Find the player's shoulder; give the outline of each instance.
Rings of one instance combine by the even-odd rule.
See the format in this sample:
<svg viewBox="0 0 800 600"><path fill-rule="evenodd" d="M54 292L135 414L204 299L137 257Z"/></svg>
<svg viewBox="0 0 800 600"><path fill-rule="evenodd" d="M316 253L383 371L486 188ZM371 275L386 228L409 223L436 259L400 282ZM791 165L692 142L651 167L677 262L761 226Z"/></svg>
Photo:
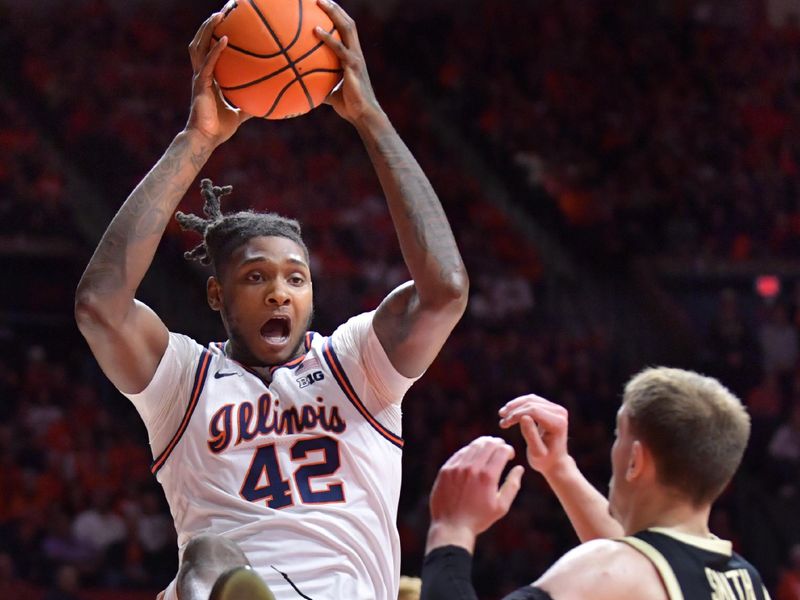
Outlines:
<svg viewBox="0 0 800 600"><path fill-rule="evenodd" d="M372 327L372 322L375 314L375 310L360 313L350 317L336 328L333 333L332 336L340 335L341 333L352 330L363 330Z"/></svg>
<svg viewBox="0 0 800 600"><path fill-rule="evenodd" d="M335 351L342 354L358 354L364 345L372 329L372 324L375 311L368 311L351 317L336 328L333 332L327 339Z"/></svg>
<svg viewBox="0 0 800 600"><path fill-rule="evenodd" d="M764 597L768 599L770 597L764 586L763 579L758 569L749 561L741 555L734 551L732 554L730 563L732 567L739 569L744 569L749 572L753 582L757 582L757 585L763 589Z"/></svg>
<svg viewBox="0 0 800 600"><path fill-rule="evenodd" d="M221 343L211 343L207 345L203 345L190 336L180 333L170 332L167 348L159 366L164 368L190 371L194 372L200 363L211 363L214 357L224 355Z"/></svg>
<svg viewBox="0 0 800 600"><path fill-rule="evenodd" d="M630 546L617 540L605 539L596 539L577 546L559 559L535 584L560 600L576 600L589 597L599 600L611 599L646 598L657 600L668 598L656 569L646 557Z"/></svg>
<svg viewBox="0 0 800 600"><path fill-rule="evenodd" d="M206 345L202 344L192 337L186 334L170 331L169 334L168 349L178 354L178 355L187 357L198 356L204 352L222 352L221 348L221 344L213 343Z"/></svg>
<svg viewBox="0 0 800 600"><path fill-rule="evenodd" d="M169 343L175 345L193 349L199 351L203 349L209 349L213 346L218 347L216 346L222 347L222 343L215 342L205 346L189 335L173 331L169 331Z"/></svg>
<svg viewBox="0 0 800 600"><path fill-rule="evenodd" d="M753 569L751 570L758 571L755 567L750 561L737 552L733 551L731 553L731 562L739 567Z"/></svg>

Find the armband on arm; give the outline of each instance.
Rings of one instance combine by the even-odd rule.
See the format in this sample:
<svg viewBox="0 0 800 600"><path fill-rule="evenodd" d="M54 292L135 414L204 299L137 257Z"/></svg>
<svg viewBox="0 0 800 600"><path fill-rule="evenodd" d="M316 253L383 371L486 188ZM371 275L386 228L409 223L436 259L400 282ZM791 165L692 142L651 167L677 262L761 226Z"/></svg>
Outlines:
<svg viewBox="0 0 800 600"><path fill-rule="evenodd" d="M424 559L422 573L422 589L420 600L478 600L477 596L471 581L471 570L472 556L467 550L458 546L450 545L437 548L430 552ZM527 586L517 590L506 596L503 600L554 600L549 593L536 587Z"/></svg>
<svg viewBox="0 0 800 600"><path fill-rule="evenodd" d="M506 596L505 596L503 600L554 600L549 593L539 588L532 586L527 586L517 590Z"/></svg>
<svg viewBox="0 0 800 600"><path fill-rule="evenodd" d="M437 548L426 555L423 563L422 576L422 588L420 600L478 600L477 596L471 582L471 570L472 556L466 549L458 546L450 545Z"/></svg>

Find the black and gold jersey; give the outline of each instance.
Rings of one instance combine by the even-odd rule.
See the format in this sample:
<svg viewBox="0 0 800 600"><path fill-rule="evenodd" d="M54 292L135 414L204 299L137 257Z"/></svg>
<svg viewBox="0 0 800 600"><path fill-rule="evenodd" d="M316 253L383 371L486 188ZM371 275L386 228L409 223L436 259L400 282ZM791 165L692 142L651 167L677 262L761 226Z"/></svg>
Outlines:
<svg viewBox="0 0 800 600"><path fill-rule="evenodd" d="M716 538L707 538L690 535L663 528L652 528L618 540L629 545L647 557L658 571L671 600L769 600L769 595L764 587L759 573L750 563L733 551L730 542Z"/></svg>

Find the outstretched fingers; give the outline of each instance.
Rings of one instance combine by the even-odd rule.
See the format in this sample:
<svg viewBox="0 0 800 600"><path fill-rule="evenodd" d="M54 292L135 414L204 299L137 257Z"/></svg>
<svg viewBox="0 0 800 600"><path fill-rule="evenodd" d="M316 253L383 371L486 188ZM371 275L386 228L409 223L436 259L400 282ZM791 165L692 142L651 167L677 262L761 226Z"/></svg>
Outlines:
<svg viewBox="0 0 800 600"><path fill-rule="evenodd" d="M355 49L359 48L358 36L355 21L337 3L332 0L317 0L319 7L326 13L333 23L341 38L343 48L351 49ZM333 36L328 35L334 40Z"/></svg>
<svg viewBox="0 0 800 600"><path fill-rule="evenodd" d="M496 490L500 482L501 474L510 460L514 459L515 453L514 448L504 442L496 442L487 452L488 456L485 466L486 477ZM525 468L518 464L509 473L497 492L497 504L495 508L499 516L505 515L508 511L521 486L521 478Z"/></svg>
<svg viewBox="0 0 800 600"><path fill-rule="evenodd" d="M497 412L501 417L516 409L529 405L533 405L545 407L558 407L559 405L535 394L527 394L509 401Z"/></svg>
<svg viewBox="0 0 800 600"><path fill-rule="evenodd" d="M503 515L507 514L521 487L521 482L525 468L521 465L516 465L510 471L498 492L498 499L499 507Z"/></svg>
<svg viewBox="0 0 800 600"><path fill-rule="evenodd" d="M500 475L508 462L514 458L515 452L512 446L497 438L490 438L492 441L492 445L487 447L484 451L483 462L485 463L487 471L493 475L496 482L499 482Z"/></svg>
<svg viewBox="0 0 800 600"><path fill-rule="evenodd" d="M323 27L317 26L314 31L317 36L322 40L322 42L332 50L343 64L347 64L349 57L348 50L342 42L342 41L333 35L333 33L326 31Z"/></svg>
<svg viewBox="0 0 800 600"><path fill-rule="evenodd" d="M534 454L534 456L543 456L547 454L548 449L541 436L538 426L531 416L526 415L521 418L520 426L522 434L528 448L528 451Z"/></svg>
<svg viewBox="0 0 800 600"><path fill-rule="evenodd" d="M213 81L213 76L214 70L221 54L227 45L228 41L227 36L223 36L220 40L215 43L205 58L198 76L210 85Z"/></svg>
<svg viewBox="0 0 800 600"><path fill-rule="evenodd" d="M222 13L214 13L205 20L196 33L188 47L193 69L196 74L199 71L207 57L214 29L224 16Z"/></svg>
<svg viewBox="0 0 800 600"><path fill-rule="evenodd" d="M499 423L501 428L507 429L519 423L524 414L530 416L536 421L540 422L546 427L550 429L566 426L568 414L565 408L535 395L528 395L511 401L501 408L498 414L501 418Z"/></svg>
<svg viewBox="0 0 800 600"><path fill-rule="evenodd" d="M486 530L508 512L520 488L524 468L520 465L513 467L501 485L501 476L508 463L514 456L514 449L500 438L484 436L475 440L454 454L441 469L434 484L430 499L431 520L438 525L434 540L443 543L456 543L468 548L473 545L475 536Z"/></svg>
<svg viewBox="0 0 800 600"><path fill-rule="evenodd" d="M566 411L561 412L548 410L540 407L531 407L525 410L520 410L510 415L500 422L500 428L507 429L521 423L524 417L530 418L538 427L542 432L551 433L558 432L567 428L567 416Z"/></svg>

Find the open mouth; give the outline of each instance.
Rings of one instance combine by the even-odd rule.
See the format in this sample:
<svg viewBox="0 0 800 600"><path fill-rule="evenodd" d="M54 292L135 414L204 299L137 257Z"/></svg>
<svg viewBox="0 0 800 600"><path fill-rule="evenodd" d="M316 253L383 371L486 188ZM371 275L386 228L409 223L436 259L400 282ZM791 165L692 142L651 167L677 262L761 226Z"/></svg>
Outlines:
<svg viewBox="0 0 800 600"><path fill-rule="evenodd" d="M285 316L277 316L270 319L263 324L260 330L260 334L267 343L279 345L285 343L289 338L291 331L291 323L289 318Z"/></svg>

